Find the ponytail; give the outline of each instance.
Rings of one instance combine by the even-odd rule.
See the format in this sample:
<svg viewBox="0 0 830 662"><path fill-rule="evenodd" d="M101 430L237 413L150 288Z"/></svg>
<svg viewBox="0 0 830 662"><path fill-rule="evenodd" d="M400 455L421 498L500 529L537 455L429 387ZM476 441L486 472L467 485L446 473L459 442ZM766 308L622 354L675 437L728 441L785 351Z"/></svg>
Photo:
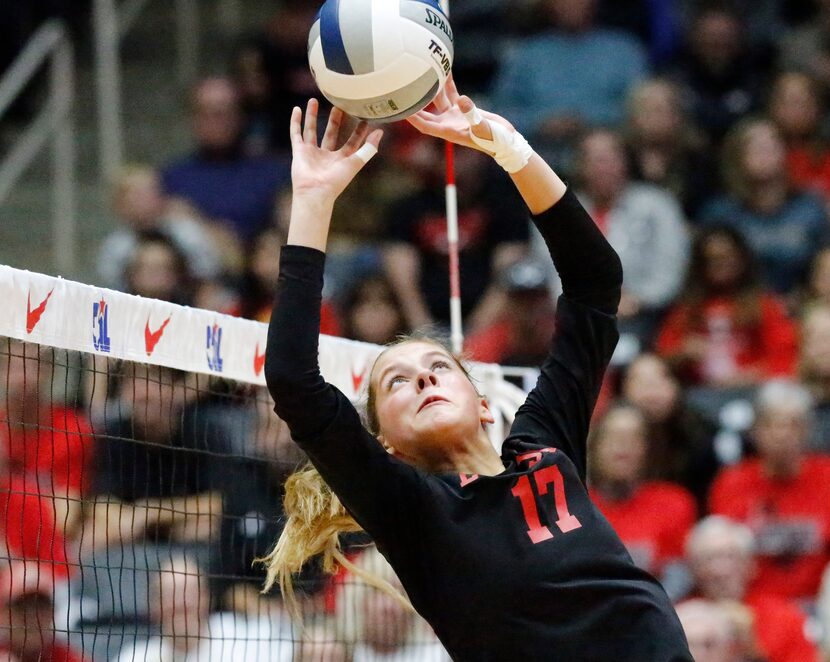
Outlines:
<svg viewBox="0 0 830 662"><path fill-rule="evenodd" d="M341 549L339 537L342 533L361 532L362 528L351 516L316 469L310 463L289 476L285 483L283 504L286 517L286 524L272 551L265 557L256 560L267 569L263 593L267 592L277 583L290 614L300 623L301 617L294 589L293 577L301 571L308 560L322 554L322 570L328 574L334 574L342 566L374 587L385 592L412 609L408 600L388 582L357 566L347 559Z"/></svg>

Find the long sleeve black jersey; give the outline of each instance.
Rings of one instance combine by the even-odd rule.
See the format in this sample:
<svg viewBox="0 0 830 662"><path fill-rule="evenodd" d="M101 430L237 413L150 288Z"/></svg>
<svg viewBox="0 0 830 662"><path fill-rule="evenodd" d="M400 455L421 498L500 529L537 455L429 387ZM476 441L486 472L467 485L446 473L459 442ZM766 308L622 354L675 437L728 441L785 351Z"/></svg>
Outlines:
<svg viewBox="0 0 830 662"><path fill-rule="evenodd" d="M621 662L692 662L683 632L669 600L656 580L635 566L614 530L590 501L585 486L587 430L602 377L618 338L614 316L621 282L620 261L570 191L555 207L534 219L547 241L563 282L552 349L537 384L517 414L502 454L505 471L495 476L426 473L391 456L365 428L349 399L320 376L316 354L324 254L309 248L290 246L283 248L278 291L268 337L266 376L279 416L287 422L295 438L352 515L371 536L396 571L417 611L424 616L454 659L474 662L527 660Z"/></svg>

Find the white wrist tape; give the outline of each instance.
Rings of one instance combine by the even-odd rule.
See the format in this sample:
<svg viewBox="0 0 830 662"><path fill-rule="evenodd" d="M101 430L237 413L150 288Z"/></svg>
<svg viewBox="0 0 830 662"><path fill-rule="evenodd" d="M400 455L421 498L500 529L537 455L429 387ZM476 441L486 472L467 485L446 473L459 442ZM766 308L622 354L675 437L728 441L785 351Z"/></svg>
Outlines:
<svg viewBox="0 0 830 662"><path fill-rule="evenodd" d="M498 164L508 173L515 173L526 166L534 152L525 138L517 131L512 131L506 127L496 122L489 122L493 136L491 140L479 138L470 131L471 138L478 146L491 153ZM464 114L471 127L480 124L484 119L475 105L472 110Z"/></svg>
<svg viewBox="0 0 830 662"><path fill-rule="evenodd" d="M373 144L369 143L364 143L354 154L365 164L367 163L377 154L378 150Z"/></svg>

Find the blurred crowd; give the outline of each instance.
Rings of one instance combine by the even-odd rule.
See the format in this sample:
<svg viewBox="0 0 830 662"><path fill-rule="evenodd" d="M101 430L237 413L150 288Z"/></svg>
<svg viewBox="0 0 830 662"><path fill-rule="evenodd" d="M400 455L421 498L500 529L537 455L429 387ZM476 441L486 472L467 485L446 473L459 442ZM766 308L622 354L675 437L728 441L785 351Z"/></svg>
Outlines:
<svg viewBox="0 0 830 662"><path fill-rule="evenodd" d="M621 257L625 274L620 312L621 339L604 386L589 443L591 494L639 564L659 577L677 608L699 662L805 662L830 658L830 118L830 0L732 0L454 0L455 77L461 91L510 119L567 180ZM86 362L76 369L55 351L11 342L0 353L1 528L11 561L0 577L0 618L12 622L0 651L15 660L215 659L440 660L444 655L429 631L396 602L343 573L328 581L312 566L304 578L305 646L277 596L258 596L262 570L250 567L280 533L281 481L302 460L263 392L157 367ZM306 63L306 37L317 3L284 0L269 23L229 54L227 71L197 82L188 99L194 149L169 163L129 165L112 185L113 230L100 246L98 284L145 296L268 321L290 210L290 161L287 126L291 107L318 93ZM444 333L450 321L442 145L400 123L388 125L382 150L337 204L328 254L321 332L376 344L424 327ZM461 284L468 357L513 366L539 366L553 334L558 281L542 242L506 177L481 153L461 149L456 153ZM349 542L359 563L384 566L359 538ZM56 396L53 373L59 367L78 382Z"/></svg>

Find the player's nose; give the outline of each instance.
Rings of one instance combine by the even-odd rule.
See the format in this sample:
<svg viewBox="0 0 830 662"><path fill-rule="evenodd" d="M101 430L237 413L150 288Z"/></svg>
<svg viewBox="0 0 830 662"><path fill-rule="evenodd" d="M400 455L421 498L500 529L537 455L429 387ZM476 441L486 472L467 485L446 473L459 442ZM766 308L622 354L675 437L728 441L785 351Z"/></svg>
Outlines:
<svg viewBox="0 0 830 662"><path fill-rule="evenodd" d="M418 374L416 381L416 385L419 392L431 386L438 386L438 377L433 371L425 370Z"/></svg>

